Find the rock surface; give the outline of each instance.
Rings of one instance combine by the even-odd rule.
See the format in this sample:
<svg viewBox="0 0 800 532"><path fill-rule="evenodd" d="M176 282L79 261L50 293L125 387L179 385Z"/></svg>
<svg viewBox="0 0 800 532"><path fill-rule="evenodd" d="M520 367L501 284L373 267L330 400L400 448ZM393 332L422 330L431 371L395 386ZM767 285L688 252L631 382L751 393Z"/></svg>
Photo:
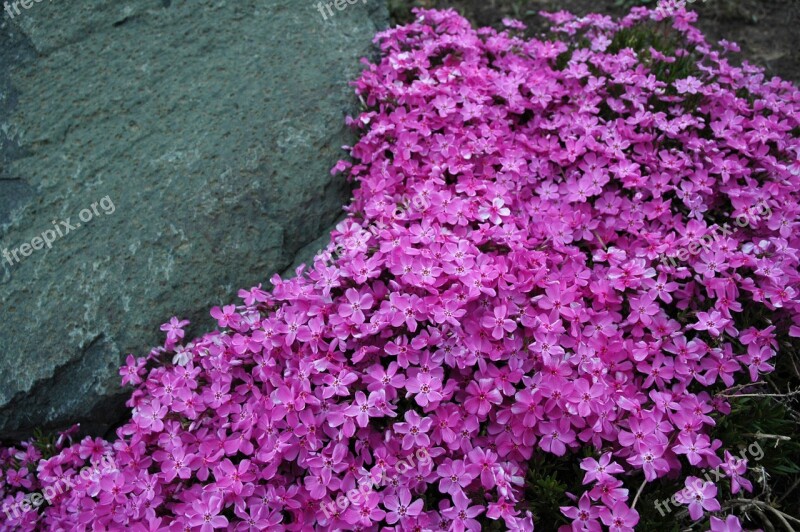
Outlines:
<svg viewBox="0 0 800 532"><path fill-rule="evenodd" d="M53 429L80 422L86 432L101 432L120 419L125 393L119 388L118 366L129 351L141 356L162 339L158 326L174 314L194 320L192 334L214 326L206 317L210 306L234 300L238 288L252 286L293 264L296 253L319 237L340 215L350 193L345 183L328 172L352 138L342 123L356 103L348 83L360 71L359 58L371 53L371 37L386 24L386 8L381 2L355 3L325 21L312 3L293 0L145 0L127 1L76 0L62 3L39 2L10 21L5 14L0 44L13 44L0 53L0 144L0 251L18 249L57 225L66 232L65 221L76 228L44 247L17 261L0 258L0 439L24 436L36 428Z"/></svg>

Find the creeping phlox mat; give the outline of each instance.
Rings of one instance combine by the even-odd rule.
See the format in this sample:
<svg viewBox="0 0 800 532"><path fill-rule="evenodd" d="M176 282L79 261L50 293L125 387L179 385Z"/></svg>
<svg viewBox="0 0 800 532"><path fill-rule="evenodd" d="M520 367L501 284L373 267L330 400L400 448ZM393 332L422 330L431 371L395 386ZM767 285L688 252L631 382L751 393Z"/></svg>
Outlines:
<svg viewBox="0 0 800 532"><path fill-rule="evenodd" d="M354 84L364 112L348 120L361 137L336 169L357 183L355 196L325 251L292 279L273 278L271 293L260 286L240 292L242 303L212 310L220 329L193 340L184 337L185 321L174 319L163 327L168 340L144 358L127 357L122 383L132 385L131 418L110 441L62 437L49 457L33 444L0 451L4 528L173 530L474 530L633 529L644 515L673 515L715 530L742 530L729 502L753 489L747 468L758 453L734 450L714 432L737 391L774 370L780 340L800 336L798 291L799 91L750 65L735 66L693 26L693 13L635 8L627 17L549 15L554 31L545 38L525 38L522 23L507 20L506 30L474 29L456 12L418 10L415 22L377 35L380 57ZM668 488L654 509L649 493Z"/></svg>

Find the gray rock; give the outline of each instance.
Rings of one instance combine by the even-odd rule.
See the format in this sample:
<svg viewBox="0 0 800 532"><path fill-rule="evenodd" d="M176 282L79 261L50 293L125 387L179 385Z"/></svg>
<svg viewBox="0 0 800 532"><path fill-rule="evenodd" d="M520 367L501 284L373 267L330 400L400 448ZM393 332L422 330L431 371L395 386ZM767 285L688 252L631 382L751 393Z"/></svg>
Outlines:
<svg viewBox="0 0 800 532"><path fill-rule="evenodd" d="M24 154L17 140L19 132L14 124L8 120L17 102L18 94L11 81L11 65L23 65L33 59L36 54L26 36L5 17L0 17L0 226L8 222L12 211L20 204L29 200L32 195L32 189L22 180L10 174L10 161Z"/></svg>
<svg viewBox="0 0 800 532"><path fill-rule="evenodd" d="M306 272L312 264L313 265L314 258L320 253L325 250L331 240L330 234L344 217L329 226L322 234L319 238L309 243L297 252L291 265L280 274L284 278L294 277L297 268L302 265L306 265Z"/></svg>
<svg viewBox="0 0 800 532"><path fill-rule="evenodd" d="M339 217L350 193L346 183L328 172L352 138L344 126L344 116L356 109L350 81L360 73L359 58L372 53L371 37L387 23L386 7L381 1L359 2L325 20L309 0L127 0L74 0L36 3L13 18L11 32L21 32L37 58L13 64L14 106L0 107L0 124L10 124L17 154L0 176L0 251L11 251L44 235L51 239L67 220L74 230L17 261L0 259L0 439L24 436L36 428L55 429L80 421L87 432L101 432L121 419L124 392L119 386L118 368L127 353L144 355L163 338L157 327L174 314L194 320L191 335L214 327L207 315L209 307L234 300L239 287L251 287L293 264L296 252L320 236Z"/></svg>

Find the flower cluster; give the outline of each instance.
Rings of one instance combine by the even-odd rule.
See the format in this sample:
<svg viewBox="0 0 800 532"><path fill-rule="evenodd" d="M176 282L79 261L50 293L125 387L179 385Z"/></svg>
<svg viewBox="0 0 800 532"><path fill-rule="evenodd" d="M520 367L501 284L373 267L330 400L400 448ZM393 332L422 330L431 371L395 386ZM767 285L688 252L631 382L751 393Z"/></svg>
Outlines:
<svg viewBox="0 0 800 532"><path fill-rule="evenodd" d="M494 520L509 530L534 530L534 517L525 504L526 473L532 457L565 456L584 450L585 491L562 511L574 530L632 530L639 520L629 485L721 466L725 443L712 436L716 418L730 407L717 392L736 383L754 382L773 369L779 338L800 335L798 196L800 189L799 90L748 65L734 67L693 27L694 15L679 8L672 16L638 7L622 19L552 13L553 40L526 39L520 22L507 21L507 30L474 29L455 12L420 10L414 23L379 33L380 62L368 65L354 86L366 108L349 122L361 132L349 161L336 166L360 185L328 248L292 279L273 278L271 293L260 286L239 292L244 303L211 310L221 329L186 342L183 320L166 323L167 342L144 358L129 357L120 375L135 388L128 404L133 414L111 442L85 439L44 460L30 447L0 453L0 502L10 502L76 472L87 461L110 453L119 469L81 480L37 512L0 517L7 526L50 529L213 530L475 530ZM771 213L677 265L660 261L756 205L767 205ZM698 488L691 481L679 499L697 519L720 508L713 482ZM738 519L714 513L714 530L739 530ZM746 490L743 468L721 469Z"/></svg>

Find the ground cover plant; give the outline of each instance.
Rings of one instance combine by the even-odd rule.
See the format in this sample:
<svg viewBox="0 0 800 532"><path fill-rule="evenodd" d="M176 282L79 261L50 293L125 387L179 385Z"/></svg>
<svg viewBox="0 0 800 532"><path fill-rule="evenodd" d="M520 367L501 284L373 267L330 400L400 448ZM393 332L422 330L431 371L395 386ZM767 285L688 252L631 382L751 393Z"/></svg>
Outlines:
<svg viewBox="0 0 800 532"><path fill-rule="evenodd" d="M338 226L327 249L292 279L273 278L271 292L260 286L240 292L241 304L212 309L220 329L191 340L178 317L163 326L167 341L145 357L130 356L121 371L123 384L132 386L131 418L110 441L88 438L73 443L71 433L0 450L0 526L19 529L330 530L631 530L664 524L725 532L799 522L770 497L766 463L791 476L797 466L773 449L792 445L792 395L776 392L782 409L764 406L763 385L778 365L788 375L800 329L798 255L800 90L749 65L731 66L723 49L713 48L693 25L695 16L676 4L657 9L635 8L624 19L551 13L552 37L524 38L522 24L508 19L506 30L476 29L454 11L418 10L414 22L377 35L380 56L353 85L365 108L348 122L361 133L348 158L335 167L358 185L346 219Z"/></svg>

